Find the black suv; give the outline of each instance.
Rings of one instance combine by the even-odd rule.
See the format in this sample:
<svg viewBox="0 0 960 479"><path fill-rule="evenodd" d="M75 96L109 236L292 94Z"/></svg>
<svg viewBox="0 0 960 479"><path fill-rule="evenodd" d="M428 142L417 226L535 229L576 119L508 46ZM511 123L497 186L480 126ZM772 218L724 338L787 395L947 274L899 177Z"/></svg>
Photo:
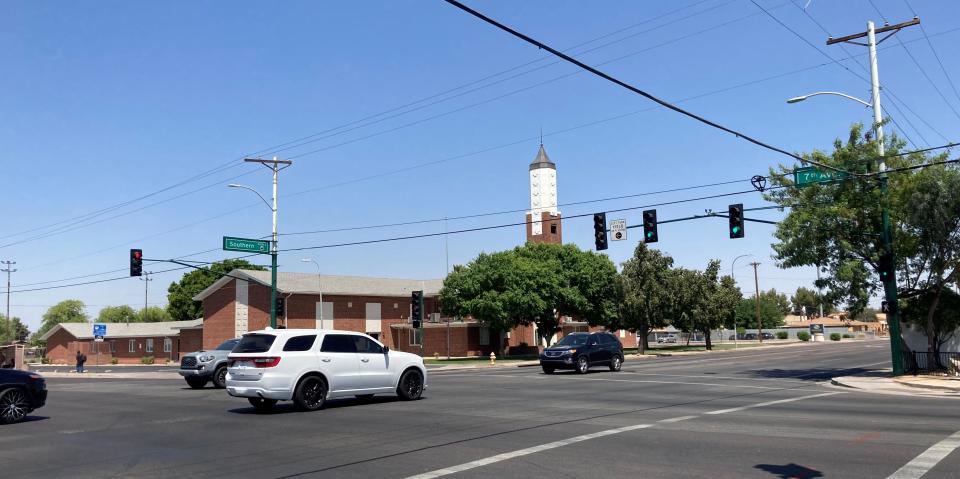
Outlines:
<svg viewBox="0 0 960 479"><path fill-rule="evenodd" d="M551 374L557 369L573 369L582 374L586 373L591 365L607 365L611 371L620 371L624 357L623 348L618 338L608 332L597 332L595 333L571 333L552 346L545 349L540 355L540 364L545 374Z"/></svg>
<svg viewBox="0 0 960 479"><path fill-rule="evenodd" d="M45 380L41 375L27 371L12 369L0 369L0 424L11 424L22 420L32 411L43 406L47 396Z"/></svg>

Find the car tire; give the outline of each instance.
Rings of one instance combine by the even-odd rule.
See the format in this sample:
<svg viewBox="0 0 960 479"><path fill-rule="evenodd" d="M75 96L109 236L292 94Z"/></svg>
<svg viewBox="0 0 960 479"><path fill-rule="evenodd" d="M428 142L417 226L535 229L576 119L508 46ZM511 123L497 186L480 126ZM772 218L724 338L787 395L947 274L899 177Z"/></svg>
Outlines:
<svg viewBox="0 0 960 479"><path fill-rule="evenodd" d="M278 401L276 399L254 398L248 398L248 401L253 407L257 412L266 412L272 409L276 405Z"/></svg>
<svg viewBox="0 0 960 479"><path fill-rule="evenodd" d="M620 355L614 354L609 365L610 371L614 372L618 372L621 370L623 359Z"/></svg>
<svg viewBox="0 0 960 479"><path fill-rule="evenodd" d="M227 370L226 366L221 366L216 369L212 379L213 384L215 388L222 389L226 387L226 380Z"/></svg>
<svg viewBox="0 0 960 479"><path fill-rule="evenodd" d="M545 375L546 374L552 374L555 372L555 368L553 367L543 366L542 369Z"/></svg>
<svg viewBox="0 0 960 479"><path fill-rule="evenodd" d="M31 410L26 394L20 387L12 387L0 392L0 424L12 424L23 420Z"/></svg>
<svg viewBox="0 0 960 479"><path fill-rule="evenodd" d="M201 389L205 387L208 380L204 378L196 376L186 377L186 381L189 386L194 389Z"/></svg>
<svg viewBox="0 0 960 479"><path fill-rule="evenodd" d="M589 370L589 362L587 356L580 356L577 360L576 371L580 374L586 374Z"/></svg>
<svg viewBox="0 0 960 479"><path fill-rule="evenodd" d="M421 397L423 390L423 375L418 369L408 369L401 377L397 389L397 393L400 398L407 401L417 400Z"/></svg>
<svg viewBox="0 0 960 479"><path fill-rule="evenodd" d="M296 388L293 399L298 408L305 411L315 411L321 409L327 396L328 388L326 381L322 377L316 376L307 376L300 381Z"/></svg>

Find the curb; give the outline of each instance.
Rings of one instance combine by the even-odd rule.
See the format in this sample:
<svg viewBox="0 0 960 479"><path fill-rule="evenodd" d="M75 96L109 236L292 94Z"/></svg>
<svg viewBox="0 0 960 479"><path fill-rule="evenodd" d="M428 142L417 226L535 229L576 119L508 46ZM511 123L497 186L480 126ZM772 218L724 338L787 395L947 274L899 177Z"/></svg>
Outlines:
<svg viewBox="0 0 960 479"><path fill-rule="evenodd" d="M942 386L923 384L919 384L901 381L894 378L894 380L897 384L913 388L944 392L955 393L960 394L960 387L954 387L954 388Z"/></svg>

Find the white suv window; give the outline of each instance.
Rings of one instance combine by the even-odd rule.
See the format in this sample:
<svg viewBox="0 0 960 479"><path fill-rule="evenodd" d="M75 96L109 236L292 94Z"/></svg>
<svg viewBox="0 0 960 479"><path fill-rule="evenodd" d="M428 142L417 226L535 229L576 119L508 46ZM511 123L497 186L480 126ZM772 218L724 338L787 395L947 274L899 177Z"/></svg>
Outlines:
<svg viewBox="0 0 960 479"><path fill-rule="evenodd" d="M328 334L324 336L321 348L321 352L338 353L356 353L357 351L355 338L360 336L337 334Z"/></svg>
<svg viewBox="0 0 960 479"><path fill-rule="evenodd" d="M316 335L305 335L303 336L296 336L289 338L283 348L283 351L307 351L311 349L316 339Z"/></svg>
<svg viewBox="0 0 960 479"><path fill-rule="evenodd" d="M382 354L383 350L381 346L375 342L365 337L361 336L355 336L356 351L360 353L375 354Z"/></svg>

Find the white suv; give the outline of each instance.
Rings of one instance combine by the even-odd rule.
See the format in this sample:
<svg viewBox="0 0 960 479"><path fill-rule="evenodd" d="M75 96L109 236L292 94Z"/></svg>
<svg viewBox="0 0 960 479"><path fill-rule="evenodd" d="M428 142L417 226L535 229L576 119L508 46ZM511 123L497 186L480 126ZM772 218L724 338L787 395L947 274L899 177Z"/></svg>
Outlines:
<svg viewBox="0 0 960 479"><path fill-rule="evenodd" d="M320 409L326 399L353 396L364 399L383 393L395 393L403 400L418 400L426 386L426 370L421 356L392 350L365 334L347 331L302 329L268 329L244 335L228 357L230 362L226 379L226 389L231 396L244 397L258 410L268 410L280 400L293 400L298 407L310 411Z"/></svg>

